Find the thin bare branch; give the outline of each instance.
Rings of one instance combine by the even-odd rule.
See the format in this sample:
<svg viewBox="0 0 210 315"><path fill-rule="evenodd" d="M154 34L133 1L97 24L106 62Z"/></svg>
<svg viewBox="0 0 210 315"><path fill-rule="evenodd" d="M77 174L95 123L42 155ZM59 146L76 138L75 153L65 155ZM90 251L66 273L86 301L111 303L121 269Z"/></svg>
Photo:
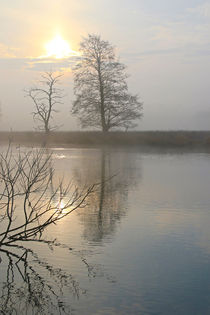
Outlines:
<svg viewBox="0 0 210 315"><path fill-rule="evenodd" d="M46 134L53 130L59 128L52 123L53 113L57 113L58 111L56 108L56 106L63 104L62 99L64 98L64 94L62 89L56 87L57 84L59 84L60 79L64 74L56 74L52 72L46 72L40 76L42 78L39 82L39 86L32 87L25 91L26 95L32 99L34 106L34 111L32 112L33 118L38 124L38 130L44 130Z"/></svg>
<svg viewBox="0 0 210 315"><path fill-rule="evenodd" d="M54 173L51 161L51 155L47 153L44 149L38 150L32 150L26 153L19 152L14 156L11 147L5 153L0 155L0 178L1 182L0 199L0 209L2 229L0 235L0 246L7 245L19 241L26 241L31 238L40 239L44 230L51 224L55 224L63 218L77 209L85 206L87 197L92 193L98 184L95 184L88 188L79 190L70 183L64 186L63 178L51 192L50 189ZM18 215L18 224L15 220Z"/></svg>

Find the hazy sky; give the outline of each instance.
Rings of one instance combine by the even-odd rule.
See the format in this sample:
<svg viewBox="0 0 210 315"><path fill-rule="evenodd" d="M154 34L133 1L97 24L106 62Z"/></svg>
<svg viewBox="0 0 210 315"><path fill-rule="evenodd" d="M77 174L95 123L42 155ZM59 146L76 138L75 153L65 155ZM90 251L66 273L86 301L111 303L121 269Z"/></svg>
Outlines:
<svg viewBox="0 0 210 315"><path fill-rule="evenodd" d="M103 40L107 40L115 46L121 62L127 64L127 72L131 75L128 81L130 92L138 93L144 103L144 116L139 125L139 130L156 129L209 129L210 125L210 1L194 0L89 0L0 0L0 24L1 28L0 37L0 98L2 115L0 126L0 130L32 130L35 126L31 114L33 107L32 101L24 96L23 90L31 86L40 76L41 71L53 70L61 70L65 72L62 83L66 96L56 119L57 125L63 125L62 129L68 130L79 129L79 123L69 114L73 98L73 84L71 68L75 61L74 56L63 59L54 59L46 55L45 44L54 38L58 34L69 43L73 51L77 51L81 39L89 33L100 34Z"/></svg>

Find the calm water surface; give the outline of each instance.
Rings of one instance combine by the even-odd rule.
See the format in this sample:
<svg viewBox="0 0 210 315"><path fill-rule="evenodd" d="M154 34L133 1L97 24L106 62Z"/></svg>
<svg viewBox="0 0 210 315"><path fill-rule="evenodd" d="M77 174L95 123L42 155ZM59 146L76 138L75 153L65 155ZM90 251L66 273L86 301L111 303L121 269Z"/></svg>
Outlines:
<svg viewBox="0 0 210 315"><path fill-rule="evenodd" d="M61 306L69 306L68 314L104 314L108 315L129 314L151 315L162 314L203 314L210 314L210 155L203 153L162 153L158 152L146 153L136 149L127 150L77 149L53 149L53 159L57 177L65 176L66 181L70 180L78 187L88 186L97 182L104 182L89 199L86 207L74 213L55 226L49 228L46 234L48 239L55 239L73 249L58 247L53 250L44 244L32 244L37 253L42 263L37 263L40 276L50 288L59 287L60 314L65 313ZM6 295L4 286L6 282L7 268L7 258L2 255L1 272L2 291ZM21 296L19 291L14 308L18 305L20 312L28 295L26 287ZM14 269L17 289L23 280ZM40 280L36 275L31 286L37 290ZM65 274L71 274L70 284L65 287ZM54 279L53 269L58 273L62 271L64 275ZM48 306L49 313L59 314L59 312ZM33 314L29 307L25 314ZM50 303L46 297L41 303ZM43 264L53 267L46 269ZM36 263L31 257L32 263ZM54 297L51 291L52 301Z"/></svg>

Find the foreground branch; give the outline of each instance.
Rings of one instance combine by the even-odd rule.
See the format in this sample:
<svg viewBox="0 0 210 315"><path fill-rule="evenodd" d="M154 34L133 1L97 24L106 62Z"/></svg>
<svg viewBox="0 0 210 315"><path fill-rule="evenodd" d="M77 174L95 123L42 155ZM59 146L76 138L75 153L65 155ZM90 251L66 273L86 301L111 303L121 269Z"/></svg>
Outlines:
<svg viewBox="0 0 210 315"><path fill-rule="evenodd" d="M0 240L0 247L4 245L8 245L17 241L38 240L42 237L43 232L49 225L54 224L77 209L85 206L87 197L94 191L96 183L87 189L80 190L71 183L64 187L63 181L59 182L56 187L52 191L52 186L54 172L52 168L51 159L51 155L47 153L45 149L36 150L32 150L26 153L17 152L15 155L10 146L7 151L0 155L0 180L1 184L0 191L0 223L1 227Z"/></svg>

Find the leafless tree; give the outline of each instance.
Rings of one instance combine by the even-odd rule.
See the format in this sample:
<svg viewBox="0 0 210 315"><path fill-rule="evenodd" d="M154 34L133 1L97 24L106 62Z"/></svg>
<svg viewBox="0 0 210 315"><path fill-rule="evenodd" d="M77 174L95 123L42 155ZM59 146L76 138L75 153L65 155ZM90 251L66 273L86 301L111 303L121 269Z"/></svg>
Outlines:
<svg viewBox="0 0 210 315"><path fill-rule="evenodd" d="M57 87L58 84L63 74L57 74L53 72L46 72L41 75L41 79L39 82L39 86L32 87L25 91L27 96L31 98L34 104L34 110L32 113L34 120L38 122L38 130L44 130L46 134L55 129L59 127L56 125L51 123L53 118L53 114L59 112L56 108L57 105L62 104L62 100L64 96L63 90Z"/></svg>
<svg viewBox="0 0 210 315"><path fill-rule="evenodd" d="M54 173L49 170L51 156L44 150L32 150L28 152L14 154L10 146L6 153L0 154L0 180L1 184L0 189L0 247L11 244L18 241L36 241L41 239L43 231L50 225L54 224L77 209L84 206L87 196L94 190L95 184L87 189L83 189L80 191L71 184L64 187L63 181L58 182L57 186L54 185L54 191L50 191L52 179Z"/></svg>
<svg viewBox="0 0 210 315"><path fill-rule="evenodd" d="M126 80L127 76L125 72L125 66L117 60L113 46L107 41L102 40L100 36L92 35L88 35L88 37L83 40L80 45L81 58L74 68L74 91L76 98L73 104L72 113L78 115L82 127L94 127L99 128L104 132L118 128L124 128L126 129L135 127L136 125L135 121L142 116L142 103L138 101L138 96L129 94Z"/></svg>
<svg viewBox="0 0 210 315"><path fill-rule="evenodd" d="M80 190L71 183L65 185L63 180L58 180L52 167L51 154L45 149L36 149L27 150L19 149L15 152L10 145L7 150L0 154L0 261L5 267L8 263L6 274L2 276L0 290L0 314L18 314L22 312L26 313L41 314L51 313L62 314L71 314L71 304L69 300L69 292L77 298L85 292L80 286L78 282L72 274L52 265L39 257L32 247L32 242L38 242L48 246L50 250L54 250L56 247L65 249L68 253L73 253L80 258L88 272L88 277L96 277L99 269L89 264L83 255L67 245L59 243L56 239L50 240L46 238L45 229L51 225L57 223L77 209L82 208L86 206L89 195L93 193L99 184L96 183L88 188L81 188ZM68 294L68 304L65 300L65 293ZM50 285L47 278L50 277Z"/></svg>

